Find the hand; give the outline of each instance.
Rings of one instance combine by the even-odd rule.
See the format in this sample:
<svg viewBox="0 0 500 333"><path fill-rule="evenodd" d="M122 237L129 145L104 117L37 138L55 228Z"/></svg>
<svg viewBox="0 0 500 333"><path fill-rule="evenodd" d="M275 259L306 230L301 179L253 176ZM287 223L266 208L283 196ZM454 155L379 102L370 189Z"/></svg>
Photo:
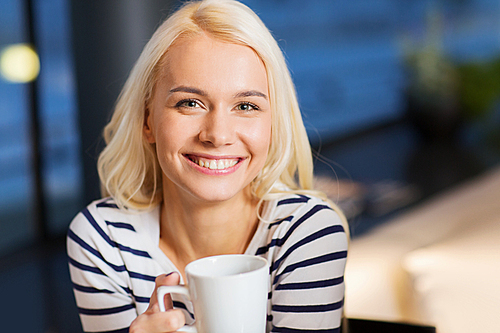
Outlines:
<svg viewBox="0 0 500 333"><path fill-rule="evenodd" d="M147 310L136 318L132 323L129 330L130 333L157 333L174 332L185 325L185 319L184 315L180 309L173 309L172 301L170 295L165 295L165 305L167 309L164 313L160 311L157 299L157 290L160 286L179 285L180 277L178 273L175 272L168 275L161 275L156 278L155 283L155 288L151 296L149 306Z"/></svg>

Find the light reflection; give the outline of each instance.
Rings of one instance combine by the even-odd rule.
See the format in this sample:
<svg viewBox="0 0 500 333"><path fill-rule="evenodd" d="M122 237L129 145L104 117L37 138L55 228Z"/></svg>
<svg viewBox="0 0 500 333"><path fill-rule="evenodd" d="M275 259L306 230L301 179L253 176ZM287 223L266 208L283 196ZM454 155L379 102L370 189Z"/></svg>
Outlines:
<svg viewBox="0 0 500 333"><path fill-rule="evenodd" d="M30 82L36 79L40 70L40 63L38 55L30 45L26 44L13 44L4 48L0 55L0 73L7 81L15 83L25 83Z"/></svg>

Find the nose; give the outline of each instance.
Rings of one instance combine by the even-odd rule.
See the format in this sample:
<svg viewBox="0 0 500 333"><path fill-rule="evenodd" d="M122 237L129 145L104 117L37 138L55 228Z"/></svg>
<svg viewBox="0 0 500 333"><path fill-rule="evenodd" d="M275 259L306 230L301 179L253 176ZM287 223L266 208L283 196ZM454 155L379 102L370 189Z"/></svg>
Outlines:
<svg viewBox="0 0 500 333"><path fill-rule="evenodd" d="M206 115L199 134L199 138L202 143L216 147L233 144L236 137L235 124L234 124L230 113L221 108L217 108L209 111Z"/></svg>

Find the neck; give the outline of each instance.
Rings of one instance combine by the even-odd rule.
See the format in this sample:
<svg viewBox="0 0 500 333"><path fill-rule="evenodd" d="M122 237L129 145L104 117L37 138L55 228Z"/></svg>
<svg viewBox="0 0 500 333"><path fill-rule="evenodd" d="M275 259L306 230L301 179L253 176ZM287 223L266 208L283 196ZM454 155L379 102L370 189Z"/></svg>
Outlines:
<svg viewBox="0 0 500 333"><path fill-rule="evenodd" d="M194 202L180 199L178 195L166 195L161 207L160 224L160 247L173 262L182 273L186 264L194 260L208 256L225 254L244 253L256 230L258 222L256 209L258 200L252 197L249 190L245 190L239 195L228 201L213 203Z"/></svg>

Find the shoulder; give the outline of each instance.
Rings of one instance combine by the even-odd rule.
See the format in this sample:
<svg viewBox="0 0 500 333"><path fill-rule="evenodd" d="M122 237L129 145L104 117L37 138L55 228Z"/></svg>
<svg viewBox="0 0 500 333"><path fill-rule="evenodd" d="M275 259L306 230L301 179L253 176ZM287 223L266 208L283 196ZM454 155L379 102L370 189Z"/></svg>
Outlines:
<svg viewBox="0 0 500 333"><path fill-rule="evenodd" d="M104 273L109 276L119 275L126 271L125 262L137 262L138 258L150 260L151 256L148 251L148 243L141 233L140 224L152 218L153 214L146 212L136 214L119 209L111 198L93 202L81 211L71 222L67 235L67 250L70 262L74 268L84 271L100 274ZM94 267L99 267L100 272Z"/></svg>
<svg viewBox="0 0 500 333"><path fill-rule="evenodd" d="M290 194L273 201L267 202L265 209L268 214L267 217L273 219L268 225L267 243L257 250L257 255L265 255L271 264L271 273L275 274L273 281L274 284L288 276L287 279L307 270L307 276L315 275L309 270L316 269L323 270L331 275L339 276L343 275L348 248L348 238L341 217L328 202L314 196L299 194Z"/></svg>
<svg viewBox="0 0 500 333"><path fill-rule="evenodd" d="M339 214L330 203L318 197L310 195L289 193L277 199L267 202L266 209L266 220L272 220L273 223L283 219L304 223L310 223L330 225L337 225L343 229L343 225L342 220Z"/></svg>
<svg viewBox="0 0 500 333"><path fill-rule="evenodd" d="M70 225L70 231L81 233L85 233L93 229L98 232L101 231L105 232L108 228L109 224L116 220L120 220L127 221L128 219L127 213L119 209L112 198L106 198L92 202L75 216Z"/></svg>
<svg viewBox="0 0 500 333"><path fill-rule="evenodd" d="M136 236L138 224L148 219L153 215L148 212L139 212L123 210L118 207L112 198L105 198L93 202L76 215L70 225L68 232L68 237L73 240L80 243L84 240L85 242L106 244L107 246L116 247L116 243L129 242L135 243L138 240Z"/></svg>
<svg viewBox="0 0 500 333"><path fill-rule="evenodd" d="M118 207L113 198L108 197L106 198L94 201L81 211L73 220L69 228L81 228L83 225L102 226L112 227L122 229L127 229L132 231L136 230L134 226L138 221L149 219L156 214L151 212L155 210L141 211L122 209Z"/></svg>
<svg viewBox="0 0 500 333"><path fill-rule="evenodd" d="M265 220L269 221L269 231L273 234L273 238L279 238L282 245L289 244L309 242L313 243L317 240L322 239L330 239L338 250L347 249L348 243L347 235L345 231L345 224L337 211L326 201L322 199L311 195L297 194L291 193L272 201L267 202L265 209Z"/></svg>

